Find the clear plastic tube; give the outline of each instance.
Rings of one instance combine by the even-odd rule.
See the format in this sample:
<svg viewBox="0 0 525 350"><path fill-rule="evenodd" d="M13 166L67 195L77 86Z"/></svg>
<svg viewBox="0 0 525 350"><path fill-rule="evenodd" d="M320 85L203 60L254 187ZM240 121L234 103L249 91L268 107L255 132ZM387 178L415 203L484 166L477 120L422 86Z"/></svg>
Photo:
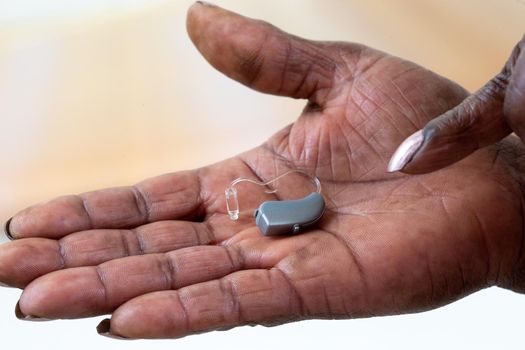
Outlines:
<svg viewBox="0 0 525 350"><path fill-rule="evenodd" d="M321 184L318 178L307 173L301 170L291 170L282 174L271 180L264 182L248 178L240 177L232 181L230 185L225 191L226 202L227 208L228 213L231 220L238 220L240 211L237 192L234 186L242 182L248 182L256 185L263 186L267 186L277 181L283 177L292 173L300 173L308 177L316 187L316 190L319 194L321 191ZM265 193L275 193L277 192L276 188L271 190L266 190Z"/></svg>

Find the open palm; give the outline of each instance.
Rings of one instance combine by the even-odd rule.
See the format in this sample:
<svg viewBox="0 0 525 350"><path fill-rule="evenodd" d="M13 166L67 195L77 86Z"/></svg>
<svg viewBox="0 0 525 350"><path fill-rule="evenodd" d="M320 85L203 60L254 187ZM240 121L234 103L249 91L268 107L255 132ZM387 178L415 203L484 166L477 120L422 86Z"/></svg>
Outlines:
<svg viewBox="0 0 525 350"><path fill-rule="evenodd" d="M275 324L306 318L344 318L412 312L436 307L479 289L506 280L520 261L522 206L502 145L481 151L449 168L427 175L410 176L386 173L387 162L398 144L432 118L455 106L468 95L460 86L414 64L357 44L312 42L291 36L265 23L251 20L212 6L196 4L189 10L188 29L193 41L210 63L227 75L251 87L264 92L309 100L299 119L259 147L228 160L198 170L164 175L132 186L62 197L24 210L11 219L8 229L16 240L0 247L0 282L25 289L16 310L20 318L74 318L113 313L111 321L105 321L98 327L101 333L131 338L176 337L203 331L249 324ZM308 179L296 173L279 180L277 194L266 194L258 188L239 187L241 218L232 222L225 211L224 190L234 178L241 176L268 180L291 169L301 169L320 178L327 209L316 228L300 235L274 238L262 236L250 214L264 199L302 197L312 189Z"/></svg>

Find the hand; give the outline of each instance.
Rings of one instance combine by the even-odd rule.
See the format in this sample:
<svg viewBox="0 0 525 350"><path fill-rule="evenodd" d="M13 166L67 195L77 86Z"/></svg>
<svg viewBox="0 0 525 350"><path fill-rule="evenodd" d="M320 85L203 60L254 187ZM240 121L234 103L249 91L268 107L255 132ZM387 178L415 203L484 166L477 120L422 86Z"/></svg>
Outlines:
<svg viewBox="0 0 525 350"><path fill-rule="evenodd" d="M415 133L400 146L392 158L389 167L390 171L401 171L407 173L425 173L442 168L464 158L479 149L499 141L508 135L513 131L525 142L525 35L516 46L501 72L497 75L478 91L467 98L457 106L429 122L423 129Z"/></svg>
<svg viewBox="0 0 525 350"><path fill-rule="evenodd" d="M249 324L271 325L307 318L343 318L404 313L432 309L495 283L518 289L516 275L523 263L523 201L512 173L513 155L499 150L518 147L507 142L485 149L450 167L432 174L413 176L386 173L387 162L397 145L407 136L462 101L468 94L462 87L412 63L357 44L314 42L288 35L263 22L251 20L210 5L196 4L188 12L188 30L193 42L211 64L225 74L259 91L309 100L299 119L257 148L233 158L201 169L160 176L132 186L61 197L25 210L15 215L6 227L15 240L0 247L0 281L24 289L16 312L20 319L78 318L113 313L97 327L102 335L132 338L168 338ZM302 169L319 177L328 209L315 229L295 236L273 238L261 236L250 214L262 201L276 197L260 191L240 190L241 220L232 222L225 211L224 190L236 176L270 179L291 169ZM279 180L277 197L294 198L307 194L311 185L308 179L296 174Z"/></svg>

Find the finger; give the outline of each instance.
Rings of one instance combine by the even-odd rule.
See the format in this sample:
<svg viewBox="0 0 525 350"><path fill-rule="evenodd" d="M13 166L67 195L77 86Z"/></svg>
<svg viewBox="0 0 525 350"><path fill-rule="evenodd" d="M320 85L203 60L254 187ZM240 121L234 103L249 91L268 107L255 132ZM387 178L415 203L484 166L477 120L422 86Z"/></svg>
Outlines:
<svg viewBox="0 0 525 350"><path fill-rule="evenodd" d="M233 247L215 246L199 246L187 248L164 254L154 254L124 258L107 262L96 267L82 267L56 271L38 278L27 286L20 299L19 311L22 318L44 318L49 319L85 317L109 313L124 302L139 295L154 291L176 289L187 285L221 277L241 268L243 264Z"/></svg>
<svg viewBox="0 0 525 350"><path fill-rule="evenodd" d="M214 67L228 76L252 88L262 92L298 98L310 99L321 104L321 98L316 93L331 86L336 66L323 44L312 42L287 34L267 23L247 18L213 5L205 5L197 3L188 10L187 27L189 35L197 48Z"/></svg>
<svg viewBox="0 0 525 350"><path fill-rule="evenodd" d="M59 238L73 232L101 228L129 228L155 221L190 218L198 215L202 205L202 199L200 193L199 176L197 171L192 171L164 175L147 180L133 186L114 188L90 192L79 195L64 196L23 210L12 218L6 230L14 239L33 237Z"/></svg>
<svg viewBox="0 0 525 350"><path fill-rule="evenodd" d="M82 267L56 271L38 278L28 285L22 295L19 305L19 317L27 319L42 318L51 319L84 317L108 313L124 302L139 295L155 291L173 289L222 277L232 272L243 269L260 268L269 268L281 260L291 251L298 250L310 244L318 235L305 235L301 237L288 237L281 239L261 237L257 229L252 228L238 234L229 241L228 245L216 246L198 246L185 248L163 254L153 254L123 258L106 262L95 267Z"/></svg>
<svg viewBox="0 0 525 350"><path fill-rule="evenodd" d="M277 321L284 322L303 317L300 300L286 276L276 268L269 270L249 270L236 272L220 279L193 285L172 291L164 291L147 294L131 300L120 307L115 311L110 322L104 320L97 329L101 335L129 338L176 338L195 333L249 324L273 323Z"/></svg>
<svg viewBox="0 0 525 350"><path fill-rule="evenodd" d="M415 133L405 140L397 149L391 158L388 168L389 172L401 171L407 173L427 173L444 167L464 158L480 148L498 141L508 135L511 131L505 120L503 113L503 103L507 81L503 75L499 75L477 92L466 99L458 106L431 121L421 130Z"/></svg>
<svg viewBox="0 0 525 350"><path fill-rule="evenodd" d="M525 142L525 35L519 46L520 53L513 67L513 71L505 97L504 110L505 116L507 121L515 133Z"/></svg>
<svg viewBox="0 0 525 350"><path fill-rule="evenodd" d="M95 266L107 261L129 256L167 252L187 247L212 244L231 235L224 223L217 239L211 225L203 223L176 221L161 221L127 230L95 230L83 231L71 234L58 240L39 238L29 238L7 243L0 248L0 282L10 286L22 288L35 279L45 274L61 269L84 266Z"/></svg>
<svg viewBox="0 0 525 350"><path fill-rule="evenodd" d="M509 81L515 72L515 63L520 51L521 43L517 45L502 71L482 88L451 110L429 122L425 127L405 140L395 152L390 161L388 171L400 171L408 173L425 173L442 168L464 158L478 149L501 140L509 134L516 123L510 123L504 113L504 105Z"/></svg>

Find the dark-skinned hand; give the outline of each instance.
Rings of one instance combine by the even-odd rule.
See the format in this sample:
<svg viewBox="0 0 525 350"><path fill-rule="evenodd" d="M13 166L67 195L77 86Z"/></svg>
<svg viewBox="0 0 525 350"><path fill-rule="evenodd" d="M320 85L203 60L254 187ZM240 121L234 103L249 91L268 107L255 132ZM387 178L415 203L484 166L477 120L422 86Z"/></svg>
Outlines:
<svg viewBox="0 0 525 350"><path fill-rule="evenodd" d="M164 175L130 186L62 197L20 211L6 226L14 240L0 247L0 282L24 289L16 310L20 319L60 319L112 314L97 327L101 334L127 338L168 338L250 324L273 325L307 318L348 318L405 313L432 309L489 286L498 285L519 290L523 281L518 278L523 265L523 200L515 166L521 145L508 138L442 170L420 176L387 172L387 163L397 147L406 137L463 101L469 94L460 86L417 65L358 44L308 41L285 33L264 22L248 19L214 6L195 3L188 12L188 32L199 50L216 69L248 86L263 92L308 100L299 119L259 147L222 162L195 170ZM279 181L276 195L239 187L241 214L239 221L230 221L225 209L224 190L238 176L268 180L291 169L301 169L321 179L327 210L316 228L298 235L274 238L262 236L250 214L263 200L300 197L312 190L310 180L299 174L292 174Z"/></svg>
<svg viewBox="0 0 525 350"><path fill-rule="evenodd" d="M464 158L479 149L498 142L513 132L525 141L525 35L516 46L501 72L492 79L482 88L467 98L459 105L427 123L424 128L411 135L399 148L390 162L389 171L402 171L406 173L425 173L442 168ZM518 160L515 166L522 172L523 167Z"/></svg>

